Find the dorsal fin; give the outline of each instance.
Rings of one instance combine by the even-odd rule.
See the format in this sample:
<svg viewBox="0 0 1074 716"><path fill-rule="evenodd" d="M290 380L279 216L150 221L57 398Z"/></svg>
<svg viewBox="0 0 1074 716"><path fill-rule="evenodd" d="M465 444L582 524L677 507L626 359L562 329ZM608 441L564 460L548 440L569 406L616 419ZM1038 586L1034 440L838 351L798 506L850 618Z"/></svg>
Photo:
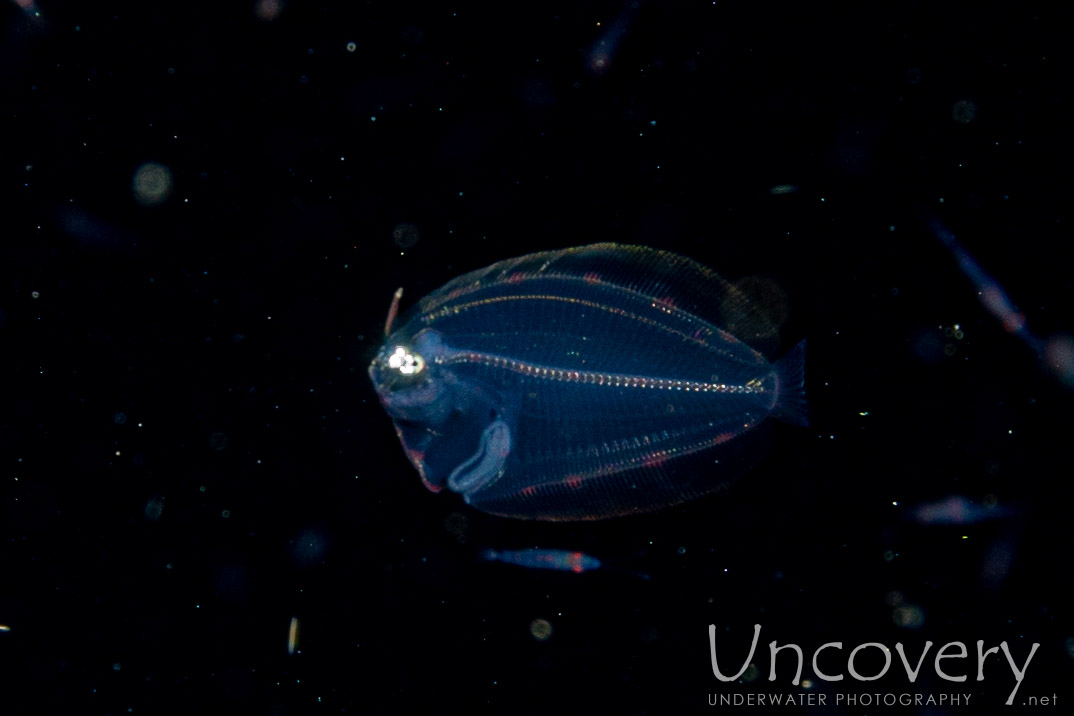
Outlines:
<svg viewBox="0 0 1074 716"><path fill-rule="evenodd" d="M486 286L502 283L517 283L529 278L544 276L570 277L617 286L670 304L729 332L742 341L756 348L767 349L778 334L778 325L764 312L758 309L741 288L700 263L675 253L643 246L602 243L554 251L539 252L508 260L459 276L425 298L419 304L418 311L423 314L431 313L444 304Z"/></svg>
<svg viewBox="0 0 1074 716"><path fill-rule="evenodd" d="M403 294L403 288L401 287L395 291L387 316L385 324L384 333L385 337L390 335L392 325L398 314L401 298Z"/></svg>

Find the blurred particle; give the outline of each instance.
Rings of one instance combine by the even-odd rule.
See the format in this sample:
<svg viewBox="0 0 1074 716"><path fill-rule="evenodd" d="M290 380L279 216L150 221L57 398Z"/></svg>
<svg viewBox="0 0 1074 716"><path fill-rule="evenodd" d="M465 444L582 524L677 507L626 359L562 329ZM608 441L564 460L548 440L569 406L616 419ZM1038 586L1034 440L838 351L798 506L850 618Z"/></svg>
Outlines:
<svg viewBox="0 0 1074 716"><path fill-rule="evenodd" d="M299 634L299 619L296 617L292 617L289 624L287 650L289 655L294 655L297 649Z"/></svg>
<svg viewBox="0 0 1074 716"><path fill-rule="evenodd" d="M58 217L62 229L83 246L97 250L120 252L126 252L138 242L137 237L116 225L98 218L71 205L61 210Z"/></svg>
<svg viewBox="0 0 1074 716"><path fill-rule="evenodd" d="M812 680L808 679L803 679L801 682L801 687L806 690L812 689L813 684Z"/></svg>
<svg viewBox="0 0 1074 716"><path fill-rule="evenodd" d="M796 193L798 191L798 187L794 185L787 184L781 185L774 186L770 189L770 193L774 196Z"/></svg>
<svg viewBox="0 0 1074 716"><path fill-rule="evenodd" d="M964 99L956 102L952 108L952 118L957 122L963 124L967 124L975 118L977 113L977 108L976 104L969 100Z"/></svg>
<svg viewBox="0 0 1074 716"><path fill-rule="evenodd" d="M453 536L459 543L463 543L467 540L466 531L468 528L468 519L462 514L458 512L452 512L446 516L443 523L446 531Z"/></svg>
<svg viewBox="0 0 1074 716"><path fill-rule="evenodd" d="M757 665L751 663L743 674L741 678L744 683L749 683L757 679L760 674L760 670L755 666Z"/></svg>
<svg viewBox="0 0 1074 716"><path fill-rule="evenodd" d="M231 510L225 509L221 511L221 517L225 519L226 519L230 518L231 514Z"/></svg>
<svg viewBox="0 0 1074 716"><path fill-rule="evenodd" d="M1047 340L1044 351L1046 365L1053 374L1067 387L1074 388L1074 337L1067 335L1056 335Z"/></svg>
<svg viewBox="0 0 1074 716"><path fill-rule="evenodd" d="M890 562L894 560L895 556L895 552L891 550L884 551L883 557L885 561Z"/></svg>
<svg viewBox="0 0 1074 716"><path fill-rule="evenodd" d="M292 554L296 562L305 567L320 562L327 546L325 538L317 530L309 529L299 535L292 543Z"/></svg>
<svg viewBox="0 0 1074 716"><path fill-rule="evenodd" d="M639 3L635 1L628 1L613 22L605 29L598 23L604 31L591 47L587 54L586 63L587 68L593 75L600 76L610 70L623 40L631 28L638 12Z"/></svg>
<svg viewBox="0 0 1074 716"><path fill-rule="evenodd" d="M599 75L604 73L610 66L611 55L603 46L599 46L590 53L587 65L590 70L595 74Z"/></svg>
<svg viewBox="0 0 1074 716"><path fill-rule="evenodd" d="M1038 359L1047 366L1064 385L1070 386L1074 349L1068 336L1062 335L1044 339L1031 332L1025 317L1017 308L1004 290L962 246L953 233L936 220L931 220L930 227L935 235L954 257L960 269L976 288L980 302L999 322L1003 330L1018 338L1037 355Z"/></svg>
<svg viewBox="0 0 1074 716"><path fill-rule="evenodd" d="M268 22L277 18L283 10L284 6L283 0L258 0L255 10L256 17L260 20Z"/></svg>
<svg viewBox="0 0 1074 716"><path fill-rule="evenodd" d="M1000 507L996 502L980 505L974 503L966 497L958 495L953 495L943 500L921 504L912 510L913 519L921 525L942 525L969 524L1010 515L1010 510Z"/></svg>
<svg viewBox="0 0 1074 716"><path fill-rule="evenodd" d="M907 604L893 609L892 618L895 624L901 627L909 629L918 629L923 625L925 617L923 609L917 605Z"/></svg>
<svg viewBox="0 0 1074 716"><path fill-rule="evenodd" d="M892 590L885 595L885 603L889 606L896 607L902 604L905 598L903 592L896 590Z"/></svg>
<svg viewBox="0 0 1074 716"><path fill-rule="evenodd" d="M354 42L348 42L346 46L347 51L352 53L356 51L357 49L357 44Z"/></svg>
<svg viewBox="0 0 1074 716"><path fill-rule="evenodd" d="M533 620L530 624L529 629L532 636L539 641L545 641L549 639L554 631L549 621L539 618Z"/></svg>
<svg viewBox="0 0 1074 716"><path fill-rule="evenodd" d="M922 72L920 68L914 67L906 71L906 78L907 82L912 85L916 85L920 83L922 79Z"/></svg>
<svg viewBox="0 0 1074 716"><path fill-rule="evenodd" d="M26 17L36 24L40 25L42 22L42 16L39 8L34 0L14 0L15 4L22 10Z"/></svg>
<svg viewBox="0 0 1074 716"><path fill-rule="evenodd" d="M171 172L166 166L152 162L146 162L139 167L135 173L132 184L133 193L136 201L143 206L157 206L164 202L171 193L173 185Z"/></svg>
<svg viewBox="0 0 1074 716"><path fill-rule="evenodd" d="M1070 658L1074 659L1074 637L1068 637L1065 642L1065 646L1067 653Z"/></svg>
<svg viewBox="0 0 1074 716"><path fill-rule="evenodd" d="M416 245L420 239L420 231L415 225L408 223L399 223L392 229L392 237L396 246L402 249L409 249Z"/></svg>
<svg viewBox="0 0 1074 716"><path fill-rule="evenodd" d="M118 412L113 415L113 420L115 424L120 425L125 424L127 420L127 416L122 412Z"/></svg>
<svg viewBox="0 0 1074 716"><path fill-rule="evenodd" d="M40 297L40 293L36 290L31 292L31 294L32 298L36 299Z"/></svg>
<svg viewBox="0 0 1074 716"><path fill-rule="evenodd" d="M9 632L11 631L11 627L7 625L3 624L0 624L0 632Z"/></svg>
<svg viewBox="0 0 1074 716"><path fill-rule="evenodd" d="M147 501L144 510L145 518L154 523L159 520L163 511L163 500L156 498L152 498Z"/></svg>
<svg viewBox="0 0 1074 716"><path fill-rule="evenodd" d="M223 451L229 446L229 438L222 432L214 432L209 439L209 446L216 451Z"/></svg>
<svg viewBox="0 0 1074 716"><path fill-rule="evenodd" d="M120 671L122 667L121 663L117 662L115 664L114 662L113 667L112 667L114 671Z"/></svg>
<svg viewBox="0 0 1074 716"><path fill-rule="evenodd" d="M986 586L993 589L1001 585L1008 575L1014 556L1014 544L1006 538L1002 538L995 541L989 548L983 559L981 571L981 578Z"/></svg>

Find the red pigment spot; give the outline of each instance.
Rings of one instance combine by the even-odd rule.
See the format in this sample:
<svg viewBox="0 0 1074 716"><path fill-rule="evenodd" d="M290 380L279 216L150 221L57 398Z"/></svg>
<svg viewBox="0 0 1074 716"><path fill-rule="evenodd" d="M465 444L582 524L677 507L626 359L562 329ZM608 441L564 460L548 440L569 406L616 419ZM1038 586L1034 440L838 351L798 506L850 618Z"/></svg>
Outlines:
<svg viewBox="0 0 1074 716"><path fill-rule="evenodd" d="M580 573L583 571L583 567L582 560L584 555L580 552L572 552L568 556L571 572Z"/></svg>
<svg viewBox="0 0 1074 716"><path fill-rule="evenodd" d="M661 455L650 455L645 458L642 463L643 466L648 468L657 467L662 467L666 461L666 457Z"/></svg>
<svg viewBox="0 0 1074 716"><path fill-rule="evenodd" d="M417 470L425 487L432 492L436 493L442 490L444 486L432 484L427 478L424 462L424 453L421 451L405 448L405 453L408 459Z"/></svg>
<svg viewBox="0 0 1074 716"><path fill-rule="evenodd" d="M516 272L511 274L506 278L506 282L510 284L516 284L520 283L525 280L526 276L523 272Z"/></svg>
<svg viewBox="0 0 1074 716"><path fill-rule="evenodd" d="M578 489L582 484L583 480L582 476L572 475L565 478L565 484L569 487L573 489Z"/></svg>
<svg viewBox="0 0 1074 716"><path fill-rule="evenodd" d="M434 493L438 493L443 490L443 485L435 485L429 482L424 475L421 475L422 482L426 489Z"/></svg>
<svg viewBox="0 0 1074 716"><path fill-rule="evenodd" d="M590 283L596 283L600 281L600 274L593 272L589 272L583 275L584 280Z"/></svg>
<svg viewBox="0 0 1074 716"><path fill-rule="evenodd" d="M522 488L521 490L521 494L526 497L531 497L536 494L537 490L535 486L530 485Z"/></svg>
<svg viewBox="0 0 1074 716"><path fill-rule="evenodd" d="M1014 333L1023 329L1025 325L1025 319L1023 314L1019 313L1012 314L1004 315L1002 324L1004 330L1009 333Z"/></svg>
<svg viewBox="0 0 1074 716"><path fill-rule="evenodd" d="M725 443L731 440L736 436L735 433L721 433L715 437L713 442L717 445Z"/></svg>
<svg viewBox="0 0 1074 716"><path fill-rule="evenodd" d="M676 302L670 297L664 297L655 299L655 303L662 306L673 309L677 307Z"/></svg>

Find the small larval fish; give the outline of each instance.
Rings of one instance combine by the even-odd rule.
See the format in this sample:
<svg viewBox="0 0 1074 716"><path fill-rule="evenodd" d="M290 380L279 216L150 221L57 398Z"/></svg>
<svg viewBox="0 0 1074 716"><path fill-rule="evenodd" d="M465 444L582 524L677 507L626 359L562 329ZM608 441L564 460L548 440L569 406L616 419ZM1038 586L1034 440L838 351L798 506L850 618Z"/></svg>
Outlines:
<svg viewBox="0 0 1074 716"><path fill-rule="evenodd" d="M718 491L760 458L756 440L745 440L769 415L796 425L807 425L804 379L805 340L773 364L751 345L776 334L770 320L733 284L697 262L673 253L637 246L599 244L508 259L454 279L396 318L401 292L396 293L385 329L386 338L368 372L409 458L430 491L450 488L474 507L496 515L543 520L586 520L646 512Z"/></svg>
<svg viewBox="0 0 1074 716"><path fill-rule="evenodd" d="M486 549L481 554L481 558L487 561L496 561L519 566L537 569L546 569L579 573L595 570L601 567L600 560L582 552L569 550L542 548L528 548L517 550L502 550Z"/></svg>

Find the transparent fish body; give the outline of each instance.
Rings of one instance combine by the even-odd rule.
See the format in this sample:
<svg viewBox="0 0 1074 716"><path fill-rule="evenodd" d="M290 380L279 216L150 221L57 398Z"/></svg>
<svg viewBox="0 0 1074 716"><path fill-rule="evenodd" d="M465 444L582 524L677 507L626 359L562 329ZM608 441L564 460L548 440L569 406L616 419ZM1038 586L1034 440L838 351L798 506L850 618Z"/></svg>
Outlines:
<svg viewBox="0 0 1074 716"><path fill-rule="evenodd" d="M420 301L401 318L368 370L381 400L393 420L406 454L430 489L458 491L473 507L498 515L547 520L596 519L648 511L705 495L725 486L759 457L744 436L771 415L799 425L807 422L804 394L804 341L777 363L769 363L748 341L774 335L773 327L736 287L702 265L678 255L644 247L600 244L510 259L457 278Z"/></svg>
<svg viewBox="0 0 1074 716"><path fill-rule="evenodd" d="M595 570L601 568L601 562L597 558L579 551L544 548L527 548L519 550L499 550L487 549L483 551L481 557L487 561L496 561L528 568L567 571L579 574L583 572Z"/></svg>

